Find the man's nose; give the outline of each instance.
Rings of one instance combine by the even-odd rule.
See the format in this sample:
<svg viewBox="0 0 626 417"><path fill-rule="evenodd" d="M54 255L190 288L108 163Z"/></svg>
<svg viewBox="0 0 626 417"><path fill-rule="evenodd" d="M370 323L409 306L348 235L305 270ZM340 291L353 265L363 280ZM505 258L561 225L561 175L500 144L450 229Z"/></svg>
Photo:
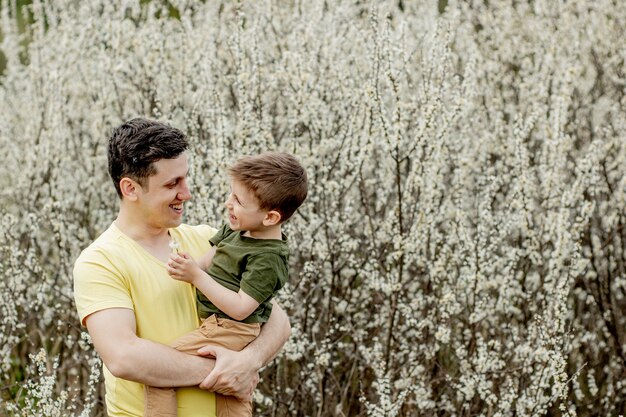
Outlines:
<svg viewBox="0 0 626 417"><path fill-rule="evenodd" d="M191 194L188 185L186 181L182 183L181 188L177 195L177 199L181 200L182 201L186 201L191 199Z"/></svg>

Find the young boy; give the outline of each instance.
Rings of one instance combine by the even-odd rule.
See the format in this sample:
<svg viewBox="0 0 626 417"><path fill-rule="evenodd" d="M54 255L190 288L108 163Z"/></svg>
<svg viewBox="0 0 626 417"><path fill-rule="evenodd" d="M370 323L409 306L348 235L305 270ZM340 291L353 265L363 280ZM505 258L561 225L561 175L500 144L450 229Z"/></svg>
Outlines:
<svg viewBox="0 0 626 417"><path fill-rule="evenodd" d="M271 299L285 283L288 277L289 250L286 237L281 230L282 223L291 217L307 196L307 178L305 170L291 154L268 152L258 155L239 159L228 171L231 181L231 193L226 202L229 216L228 221L210 240L213 248L196 263L188 254L173 252L166 268L172 278L193 284L196 289L199 316L205 320L199 328L175 341L172 346L178 350L192 354L207 344L217 344L232 350L241 350L259 334L261 323L268 320L272 306ZM176 416L176 397L174 389L146 387L145 416ZM217 413L219 417L252 416L252 403L231 397L217 395Z"/></svg>

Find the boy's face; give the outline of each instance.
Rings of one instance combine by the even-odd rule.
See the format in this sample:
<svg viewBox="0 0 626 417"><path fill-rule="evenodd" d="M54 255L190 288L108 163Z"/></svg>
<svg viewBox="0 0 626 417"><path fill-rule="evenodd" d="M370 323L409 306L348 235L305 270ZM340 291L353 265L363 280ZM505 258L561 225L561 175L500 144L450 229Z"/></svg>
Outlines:
<svg viewBox="0 0 626 417"><path fill-rule="evenodd" d="M142 213L142 217L148 225L158 228L172 228L181 225L183 214L183 204L191 198L187 180L189 168L186 154L184 153L176 158L159 160L154 163L157 173L148 178L147 187L141 189L139 209Z"/></svg>
<svg viewBox="0 0 626 417"><path fill-rule="evenodd" d="M228 210L229 218L229 225L232 230L253 232L261 230L264 226L263 221L267 215L267 210L261 210L258 201L251 191L239 181L233 179L231 182L231 192L225 204Z"/></svg>

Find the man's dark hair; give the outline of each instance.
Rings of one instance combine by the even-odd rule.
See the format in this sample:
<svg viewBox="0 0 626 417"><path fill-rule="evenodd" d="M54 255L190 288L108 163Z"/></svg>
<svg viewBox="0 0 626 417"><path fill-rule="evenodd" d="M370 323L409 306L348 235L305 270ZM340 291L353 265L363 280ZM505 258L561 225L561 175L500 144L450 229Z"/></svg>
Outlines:
<svg viewBox="0 0 626 417"><path fill-rule="evenodd" d="M159 160L176 158L188 148L188 143L184 134L179 130L163 123L142 118L136 118L126 122L114 129L109 140L108 153L108 170L120 198L122 198L120 183L121 178L127 177L139 183L142 187L146 187L148 177L157 173L153 163Z"/></svg>

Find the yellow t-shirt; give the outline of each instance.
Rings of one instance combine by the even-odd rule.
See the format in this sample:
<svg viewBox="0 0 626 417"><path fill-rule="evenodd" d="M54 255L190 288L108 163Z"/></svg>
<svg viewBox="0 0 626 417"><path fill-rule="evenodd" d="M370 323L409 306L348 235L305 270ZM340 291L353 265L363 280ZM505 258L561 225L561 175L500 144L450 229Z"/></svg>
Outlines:
<svg viewBox="0 0 626 417"><path fill-rule="evenodd" d="M168 274L164 263L156 258L112 224L106 231L81 253L74 266L74 295L81 324L89 314L108 308L128 308L135 312L137 336L166 345L199 326L193 286L173 279ZM111 416L142 416L144 408L144 385L114 377L104 365L107 413ZM197 388L189 387L177 389L178 417L216 417L214 394ZM170 229L170 234L180 245L181 250L197 259L210 249L209 238L217 231L209 226L190 226L184 224L175 229Z"/></svg>

